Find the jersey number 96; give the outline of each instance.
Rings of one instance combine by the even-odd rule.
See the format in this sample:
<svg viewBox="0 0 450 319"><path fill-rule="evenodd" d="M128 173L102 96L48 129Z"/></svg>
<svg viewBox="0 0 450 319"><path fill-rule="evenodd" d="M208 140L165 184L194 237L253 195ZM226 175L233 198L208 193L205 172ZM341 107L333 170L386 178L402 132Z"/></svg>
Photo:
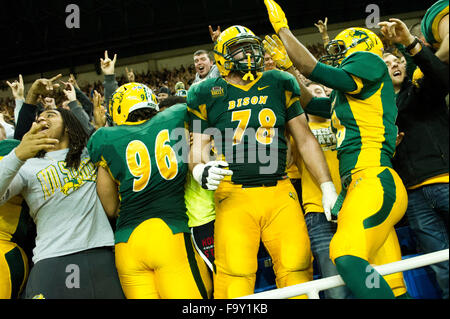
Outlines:
<svg viewBox="0 0 450 319"><path fill-rule="evenodd" d="M126 159L128 168L131 174L135 178L133 182L133 192L141 192L147 186L151 176L151 160L149 152L146 145L141 140L134 140L129 143L126 150ZM157 136L155 142L155 159L159 173L165 180L172 180L178 174L178 164L176 155L171 146L167 144L170 140L169 134L169 130L162 130Z"/></svg>

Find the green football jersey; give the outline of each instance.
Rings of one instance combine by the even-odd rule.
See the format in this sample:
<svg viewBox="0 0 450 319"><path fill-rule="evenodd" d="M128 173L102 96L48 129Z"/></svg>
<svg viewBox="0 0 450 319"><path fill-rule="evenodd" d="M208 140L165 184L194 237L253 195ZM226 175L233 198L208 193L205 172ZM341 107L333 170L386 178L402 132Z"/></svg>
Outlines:
<svg viewBox="0 0 450 319"><path fill-rule="evenodd" d="M441 20L445 15L449 14L449 0L439 0L432 5L427 11L421 22L421 31L425 38L428 43L432 45L435 49L439 49L439 43L443 41L443 39L440 39L439 30L439 24Z"/></svg>
<svg viewBox="0 0 450 319"><path fill-rule="evenodd" d="M21 246L25 242L28 230L29 216L28 211L28 207L21 196L16 196L0 207L0 240L12 241ZM20 144L19 140L4 140L0 141L0 160L7 155Z"/></svg>
<svg viewBox="0 0 450 319"><path fill-rule="evenodd" d="M341 179L363 168L383 166L392 167L391 161L395 150L395 143L398 129L395 124L398 111L396 106L394 89L387 67L381 57L369 52L355 52L342 61L339 67L351 75L357 87L353 92L345 92L334 90L329 98L331 114L332 127L337 139L337 147ZM314 115L314 103L310 103L307 111ZM320 77L326 76L323 73Z"/></svg>
<svg viewBox="0 0 450 319"><path fill-rule="evenodd" d="M162 112L143 124L135 125L124 125L99 129L91 138L88 143L88 149L93 162L108 169L111 175L119 186L120 200L120 210L116 226L116 243L126 242L135 228L144 221L151 218L160 218L169 226L174 234L182 232L190 233L184 197L184 187L187 172L188 138L185 126L187 122L187 111L186 104L177 104Z"/></svg>
<svg viewBox="0 0 450 319"><path fill-rule="evenodd" d="M188 109L191 118L190 129L194 132L212 135L219 158L228 162L233 174L230 181L237 184L266 184L285 178L286 154L287 148L285 131L287 122L304 113L299 101L300 89L295 77L288 73L276 70L259 73L255 80L244 86L231 84L222 78L208 79L190 88L187 99Z"/></svg>

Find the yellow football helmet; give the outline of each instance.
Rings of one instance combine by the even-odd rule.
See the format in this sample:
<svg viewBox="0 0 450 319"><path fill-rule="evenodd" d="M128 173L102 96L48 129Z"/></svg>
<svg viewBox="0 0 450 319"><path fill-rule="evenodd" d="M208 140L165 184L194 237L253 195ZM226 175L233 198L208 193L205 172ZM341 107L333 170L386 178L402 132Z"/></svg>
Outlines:
<svg viewBox="0 0 450 319"><path fill-rule="evenodd" d="M339 65L343 59L355 52L362 51L366 51L371 52L381 57L382 57L384 47L382 41L375 33L370 30L363 28L354 27L346 29L338 34L334 40L330 41L327 45L326 50L328 54L322 57L319 61L335 66Z"/></svg>
<svg viewBox="0 0 450 319"><path fill-rule="evenodd" d="M135 110L147 108L153 109L159 111L158 101L156 96L150 88L143 84L131 82L133 83L128 83L118 88L113 94L109 104L109 114L111 115L113 122L117 125L132 125L137 123L128 121L128 116Z"/></svg>
<svg viewBox="0 0 450 319"><path fill-rule="evenodd" d="M258 37L249 29L243 26L236 25L228 28L222 32L215 43L214 50L213 49L216 64L221 75L226 76L232 71L238 71L246 73L243 78L254 78L252 73L261 72L264 70L264 50L262 40Z"/></svg>

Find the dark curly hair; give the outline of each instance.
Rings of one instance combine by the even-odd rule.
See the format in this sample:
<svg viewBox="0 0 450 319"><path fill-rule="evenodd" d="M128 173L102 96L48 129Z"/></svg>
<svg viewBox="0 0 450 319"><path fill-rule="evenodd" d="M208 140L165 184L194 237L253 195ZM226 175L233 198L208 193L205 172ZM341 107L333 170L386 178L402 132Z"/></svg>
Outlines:
<svg viewBox="0 0 450 319"><path fill-rule="evenodd" d="M61 107L56 109L61 115L63 122L63 130L67 129L67 133L69 138L69 150L66 156L65 162L67 168L71 168L78 169L80 165L81 161L81 155L83 151L86 146L89 136L85 131L82 125L72 112ZM40 151L36 157L41 157L45 156L45 151Z"/></svg>

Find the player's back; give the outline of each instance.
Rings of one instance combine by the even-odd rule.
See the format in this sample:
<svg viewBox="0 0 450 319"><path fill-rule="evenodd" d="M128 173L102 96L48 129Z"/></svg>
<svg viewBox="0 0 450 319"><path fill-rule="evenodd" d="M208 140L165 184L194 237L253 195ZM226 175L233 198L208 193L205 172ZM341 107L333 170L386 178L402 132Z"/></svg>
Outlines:
<svg viewBox="0 0 450 319"><path fill-rule="evenodd" d="M188 231L186 209L184 198L184 186L187 170L188 141L185 128L186 104L178 104L158 114L141 125L124 125L108 128L103 128L96 132L89 143L92 160L107 168L118 184L121 202L116 231L116 242L126 241L133 230L142 222L150 218L162 218L174 232L183 231Z"/></svg>

